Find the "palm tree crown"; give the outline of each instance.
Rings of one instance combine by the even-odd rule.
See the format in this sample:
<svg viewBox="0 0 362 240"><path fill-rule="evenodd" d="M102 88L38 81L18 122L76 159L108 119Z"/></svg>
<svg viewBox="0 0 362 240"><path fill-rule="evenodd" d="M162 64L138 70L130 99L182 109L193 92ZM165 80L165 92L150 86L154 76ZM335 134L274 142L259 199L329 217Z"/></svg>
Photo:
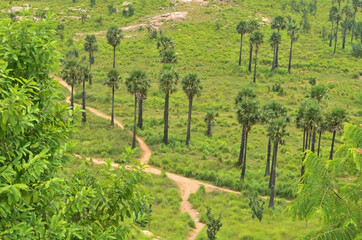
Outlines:
<svg viewBox="0 0 362 240"><path fill-rule="evenodd" d="M126 77L125 83L127 87L127 91L132 94L136 94L138 96L136 97L141 97L142 93L144 92L144 88L148 88L150 85L149 79L145 71L141 70L135 70L131 72L127 78Z"/></svg>
<svg viewBox="0 0 362 240"><path fill-rule="evenodd" d="M175 92L177 89L177 84L179 77L178 73L174 67L175 66L168 64L166 64L162 66L162 67L159 78L159 83L160 83L159 87L162 92L166 94Z"/></svg>
<svg viewBox="0 0 362 240"><path fill-rule="evenodd" d="M106 36L108 44L109 44L114 47L118 46L120 43L122 38L123 38L122 32L121 28L120 30L117 26L113 26L108 29Z"/></svg>
<svg viewBox="0 0 362 240"><path fill-rule="evenodd" d="M85 39L84 48L84 49L87 53L88 51L90 55L93 55L94 52L98 50L98 47L96 38L94 34L90 35L87 35Z"/></svg>
<svg viewBox="0 0 362 240"><path fill-rule="evenodd" d="M263 41L264 37L264 34L258 30L253 32L250 38L252 44L254 45L256 49L259 49L262 44L263 44L264 40Z"/></svg>
<svg viewBox="0 0 362 240"><path fill-rule="evenodd" d="M271 36L270 37L269 42L271 47L274 49L280 44L281 44L281 34L277 32L273 32Z"/></svg>
<svg viewBox="0 0 362 240"><path fill-rule="evenodd" d="M280 15L279 15L274 18L273 19L271 22L271 28L274 29L278 29L278 33L280 29L283 30L286 28L287 23L284 17Z"/></svg>
<svg viewBox="0 0 362 240"><path fill-rule="evenodd" d="M118 89L121 82L122 82L122 78L120 77L118 71L114 69L112 69L108 72L107 77L107 78L104 84L109 87L116 87L114 88Z"/></svg>
<svg viewBox="0 0 362 240"><path fill-rule="evenodd" d="M201 91L203 88L201 81L197 76L197 74L193 73L189 73L183 78L181 83L183 91L186 93L189 98L191 98L194 96L199 96L201 95Z"/></svg>

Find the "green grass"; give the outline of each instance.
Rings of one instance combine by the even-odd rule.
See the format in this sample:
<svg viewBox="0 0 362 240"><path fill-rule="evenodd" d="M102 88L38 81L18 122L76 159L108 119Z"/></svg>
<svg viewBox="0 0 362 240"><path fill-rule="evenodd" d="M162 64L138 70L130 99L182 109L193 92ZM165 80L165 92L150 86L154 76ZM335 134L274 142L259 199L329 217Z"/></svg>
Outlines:
<svg viewBox="0 0 362 240"><path fill-rule="evenodd" d="M252 240L275 239L301 239L308 232L317 229L320 225L319 219L313 219L309 222L302 221L298 220L292 221L290 216L284 210L287 204L284 200L277 200L275 210L269 209L267 199L264 208L263 220L260 222L256 219L252 219L252 212L249 206L249 201L246 196L220 192L206 192L201 187L198 192L190 196L190 200L193 206L199 211L201 221L207 221L206 212L206 207L210 207L212 209L212 213L217 217L221 214L221 220L223 225L217 236L219 240L238 239ZM205 227L202 232L198 235L197 240L208 240L206 233L207 228Z"/></svg>

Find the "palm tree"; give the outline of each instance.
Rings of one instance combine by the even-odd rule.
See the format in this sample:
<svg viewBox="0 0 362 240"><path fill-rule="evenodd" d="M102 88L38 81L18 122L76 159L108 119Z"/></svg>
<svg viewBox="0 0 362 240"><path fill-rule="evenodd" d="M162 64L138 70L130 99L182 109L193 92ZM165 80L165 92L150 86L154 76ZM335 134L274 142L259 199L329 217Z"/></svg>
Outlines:
<svg viewBox="0 0 362 240"><path fill-rule="evenodd" d="M334 22L336 21L336 17L338 13L338 8L336 6L332 6L329 13L329 20L330 20L332 24L331 33L329 46L331 47L332 46L333 36L334 36L333 31Z"/></svg>
<svg viewBox="0 0 362 240"><path fill-rule="evenodd" d="M291 40L290 50L289 63L288 68L288 72L291 73L291 66L292 56L293 42L297 41L299 37L299 32L300 28L297 25L295 21L295 20L288 22L287 29L288 35L290 36Z"/></svg>
<svg viewBox="0 0 362 240"><path fill-rule="evenodd" d="M254 92L253 88L242 88L238 93L235 99L235 103L236 107L238 107L244 99L248 98L253 99L257 96L256 95ZM242 166L244 156L244 152L245 146L244 147L246 131L246 127L247 126L243 125L241 140L240 151L239 158L237 166L240 167Z"/></svg>
<svg viewBox="0 0 362 240"><path fill-rule="evenodd" d="M90 80L91 79L91 75L90 71L87 66L81 65L79 65L78 68L79 68L78 70L80 74L80 81L81 81L83 86L82 99L82 110L83 108L82 117L82 121L85 122L86 122L86 111L85 94L86 96L85 87L85 82Z"/></svg>
<svg viewBox="0 0 362 240"><path fill-rule="evenodd" d="M254 20L250 20L249 22L248 20L248 33L251 34L255 31L260 29L260 23L258 21ZM249 43L250 47L249 60L249 67L248 69L250 73L251 71L252 57L253 45L251 40L249 39L250 40Z"/></svg>
<svg viewBox="0 0 362 240"><path fill-rule="evenodd" d="M204 119L205 123L206 121L207 127L207 136L211 137L212 135L212 126L214 126L216 122L216 114L214 112L211 111L207 112L207 113Z"/></svg>
<svg viewBox="0 0 362 240"><path fill-rule="evenodd" d="M257 62L257 57L258 51L263 43L264 34L259 31L254 31L256 32L253 32L250 38L251 42L255 47L255 57L254 74L253 81L255 84L256 80Z"/></svg>
<svg viewBox="0 0 362 240"><path fill-rule="evenodd" d="M358 13L358 8L362 6L362 2L359 0L353 0L352 2L352 6L354 10L353 19L352 34L351 38L351 42L353 42L354 33L355 25L356 20L355 19L357 11Z"/></svg>
<svg viewBox="0 0 362 240"><path fill-rule="evenodd" d="M164 120L164 135L163 140L164 144L168 145L168 127L169 105L169 95L176 91L177 89L177 85L179 77L178 73L172 64L166 64L162 66L162 67L159 78L159 87L161 91L165 94L165 99Z"/></svg>
<svg viewBox="0 0 362 240"><path fill-rule="evenodd" d="M170 49L174 49L174 42L171 37L167 36L163 36L163 35L159 37L157 43L157 49L159 49L160 54L166 50Z"/></svg>
<svg viewBox="0 0 362 240"><path fill-rule="evenodd" d="M323 98L326 98L326 95L328 91L328 87L327 87L323 85L316 85L312 86L309 94L307 95L312 99L314 99L318 101L319 104Z"/></svg>
<svg viewBox="0 0 362 240"><path fill-rule="evenodd" d="M203 88L202 84L201 86L201 81L197 76L197 74L193 73L189 73L183 78L181 83L183 91L185 92L188 97L189 103L188 121L187 134L186 141L186 145L189 146L190 137L191 119L192 108L193 100L194 96L199 96L201 95L201 91Z"/></svg>
<svg viewBox="0 0 362 240"><path fill-rule="evenodd" d="M91 68L92 64L94 61L94 52L98 50L98 47L96 38L94 34L90 35L87 35L85 39L84 48L85 51L89 53L89 70L91 73ZM89 79L89 84L92 84L92 78Z"/></svg>
<svg viewBox="0 0 362 240"><path fill-rule="evenodd" d="M333 54L337 53L336 52L337 41L338 37L337 39L338 35L338 29L339 23L342 19L342 15L338 12L336 15L336 25L337 23L335 34L335 41L334 52Z"/></svg>
<svg viewBox="0 0 362 240"><path fill-rule="evenodd" d="M286 131L287 121L283 118L278 118L270 121L268 125L268 134L271 139L273 143L273 152L272 165L270 178L269 185L270 191L270 195L269 208L274 208L274 198L275 192L276 176L277 156L278 148L278 144L284 142L284 137L288 135L288 132Z"/></svg>
<svg viewBox="0 0 362 240"><path fill-rule="evenodd" d="M343 130L343 124L347 119L347 115L346 110L339 108L334 108L326 117L326 121L328 125L328 129L333 133L331 149L330 154L329 160L333 160L333 155L335 138L336 132L341 130L342 128Z"/></svg>
<svg viewBox="0 0 362 240"><path fill-rule="evenodd" d="M303 164L305 157L306 156L305 151L307 148L308 137L307 124L305 116L305 111L307 103L306 101L305 101L301 103L298 110L296 118L296 127L298 128L302 128L303 130L303 146L302 151L304 154L303 153L301 172L301 176L305 175L304 174L304 164Z"/></svg>
<svg viewBox="0 0 362 240"><path fill-rule="evenodd" d="M150 86L148 85L144 85L141 92L140 93L139 100L138 98L139 103L139 107L138 118L137 126L142 129L143 127L143 102L146 98L147 100L148 91Z"/></svg>
<svg viewBox="0 0 362 240"><path fill-rule="evenodd" d="M244 20L241 20L236 27L237 32L241 35L240 45L239 62L239 66L241 66L242 47L243 37L247 32L248 34L248 22Z"/></svg>
<svg viewBox="0 0 362 240"><path fill-rule="evenodd" d="M261 122L267 124L273 119L282 118L286 119L287 122L289 122L288 112L286 108L280 103L275 101L271 101L271 102L264 105L262 109L261 116ZM269 176L270 174L270 165L271 147L272 141L270 137L269 138L268 143L267 156L267 160L265 174L264 176Z"/></svg>
<svg viewBox="0 0 362 240"><path fill-rule="evenodd" d="M174 49L166 49L166 50L161 52L161 63L168 64L176 64L177 62L177 56Z"/></svg>
<svg viewBox="0 0 362 240"><path fill-rule="evenodd" d="M108 44L110 44L113 48L113 68L115 68L115 61L116 51L116 47L120 44L121 40L123 37L121 29L120 30L117 26L113 26L108 29L106 36Z"/></svg>
<svg viewBox="0 0 362 240"><path fill-rule="evenodd" d="M273 55L272 71L274 71L277 66L277 54L276 54L278 46L281 42L281 34L278 32L273 32L269 40L270 44L270 45L273 49L274 54Z"/></svg>
<svg viewBox="0 0 362 240"><path fill-rule="evenodd" d="M72 59L65 61L64 67L61 72L61 75L64 80L71 86L71 107L73 111L74 109L74 85L75 85L79 84L81 80L80 75L79 68L79 64L75 59Z"/></svg>
<svg viewBox="0 0 362 240"><path fill-rule="evenodd" d="M338 6L338 10L340 10L341 4L342 1L344 2L344 0L342 0L337 0L339 8Z"/></svg>
<svg viewBox="0 0 362 240"><path fill-rule="evenodd" d="M353 16L353 8L349 5L345 5L342 9L342 14L346 15L345 16L344 27L343 38L342 49L346 48L345 47L345 43L347 27L348 19Z"/></svg>
<svg viewBox="0 0 362 240"><path fill-rule="evenodd" d="M309 149L313 152L315 152L316 131L316 126L321 120L322 115L321 114L321 109L317 101L313 99L311 99L306 101L306 107L304 110L304 119L306 124L307 130L309 133L309 140L308 144L307 149Z"/></svg>
<svg viewBox="0 0 362 240"><path fill-rule="evenodd" d="M320 152L321 138L323 133L328 129L328 125L326 121L325 116L321 115L323 116L321 117L319 122L317 124L317 131L319 135L318 146L317 155L319 158Z"/></svg>
<svg viewBox="0 0 362 240"><path fill-rule="evenodd" d="M149 88L150 86L150 82L145 71L139 70L133 70L126 79L125 82L127 89L128 92L134 95L135 99L134 112L134 120L133 137L132 148L133 150L136 146L136 134L137 108L137 102L138 98L142 95L142 92L144 92L144 88Z"/></svg>
<svg viewBox="0 0 362 240"><path fill-rule="evenodd" d="M287 22L283 16L277 15L271 22L271 28L274 29L278 29L278 33L280 33L280 30L282 30L286 29ZM276 47L276 55L275 66L277 69L279 61L278 57L279 53L279 44L281 43L278 43Z"/></svg>
<svg viewBox="0 0 362 240"><path fill-rule="evenodd" d="M245 134L244 154L243 159L244 159L242 169L241 175L241 179L244 180L246 169L246 162L247 146L248 134L251 129L252 126L256 124L259 119L259 113L258 102L254 99L250 98L246 98L242 100L242 101L237 107L237 111L236 113L238 122L246 129Z"/></svg>
<svg viewBox="0 0 362 240"><path fill-rule="evenodd" d="M108 72L107 77L108 77L104 84L107 86L112 88L112 106L111 123L112 128L114 125L114 95L115 89L118 89L122 81L122 79L119 75L119 74L116 69L112 69Z"/></svg>

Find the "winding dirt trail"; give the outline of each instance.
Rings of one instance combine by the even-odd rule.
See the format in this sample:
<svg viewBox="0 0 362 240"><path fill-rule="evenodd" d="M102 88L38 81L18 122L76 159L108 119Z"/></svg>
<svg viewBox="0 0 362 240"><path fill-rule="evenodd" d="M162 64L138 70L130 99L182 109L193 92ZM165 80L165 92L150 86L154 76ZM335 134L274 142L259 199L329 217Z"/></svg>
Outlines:
<svg viewBox="0 0 362 240"><path fill-rule="evenodd" d="M188 240L194 240L199 232L201 231L205 224L199 222L199 218L196 209L192 208L192 206L188 199L191 193L195 193L201 185L204 185L207 191L212 191L217 190L232 193L240 194L240 192L234 191L229 189L221 188L216 186L192 179L188 178L172 173L166 172L167 176L172 180L176 182L179 188L179 192L182 199L180 204L181 206L180 212L188 212L191 217L195 222L196 227L189 233ZM152 154L149 148L146 144L141 138L137 137L138 142L140 147L144 153L142 157L138 160L143 164L147 164ZM110 120L111 117L91 107L87 107L86 106L87 110L100 117ZM146 165L145 171L150 173L159 175L161 174L161 170L152 167L148 165ZM63 80L57 76L53 76L55 80L65 87L71 92L71 87ZM85 158L88 160L92 160L95 164L105 164L104 160L100 158L96 159ZM125 129L122 123L116 120L115 119L115 124L122 129ZM67 102L70 103L70 95L66 99ZM113 167L117 167L120 165L113 163ZM80 155L76 155L77 157L81 157ZM130 130L129 133L133 134Z"/></svg>

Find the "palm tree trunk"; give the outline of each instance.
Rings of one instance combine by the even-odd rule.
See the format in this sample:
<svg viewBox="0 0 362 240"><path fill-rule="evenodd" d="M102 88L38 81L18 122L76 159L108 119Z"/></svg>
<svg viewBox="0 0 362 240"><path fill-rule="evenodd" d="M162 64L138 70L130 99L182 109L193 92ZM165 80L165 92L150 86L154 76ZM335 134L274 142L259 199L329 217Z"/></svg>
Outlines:
<svg viewBox="0 0 362 240"><path fill-rule="evenodd" d="M276 70L275 69L276 63L276 49L274 49L273 59L272 66L272 71Z"/></svg>
<svg viewBox="0 0 362 240"><path fill-rule="evenodd" d="M343 41L342 45L342 49L346 48L345 47L346 32L347 30L347 21L348 21L347 17L346 17L344 25Z"/></svg>
<svg viewBox="0 0 362 240"><path fill-rule="evenodd" d="M86 111L85 104L85 93L86 95L85 90L85 79L83 79L83 85L82 100L82 110L83 108L82 117L82 121L85 122L86 122L86 113L85 109Z"/></svg>
<svg viewBox="0 0 362 240"><path fill-rule="evenodd" d="M133 150L136 146L136 132L137 126L136 128L137 112L137 97L135 93L135 101L134 116L134 121L133 136L132 148Z"/></svg>
<svg viewBox="0 0 362 240"><path fill-rule="evenodd" d="M71 107L73 111L74 109L74 84L71 84L71 100L70 98L71 102Z"/></svg>
<svg viewBox="0 0 362 240"><path fill-rule="evenodd" d="M240 47L239 60L239 66L241 66L241 62L242 50L242 44L243 36L241 33L241 40Z"/></svg>
<svg viewBox="0 0 362 240"><path fill-rule="evenodd" d="M247 147L248 133L247 129L245 132L245 139L244 154L244 158L243 165L242 169L241 180L244 180L245 176L246 168L246 161Z"/></svg>
<svg viewBox="0 0 362 240"><path fill-rule="evenodd" d="M254 73L253 82L256 83L256 78L257 64L257 60L258 48L256 48L255 51L255 58Z"/></svg>
<svg viewBox="0 0 362 240"><path fill-rule="evenodd" d="M143 101L142 96L139 100L139 106L138 121L138 127L142 129L143 127Z"/></svg>
<svg viewBox="0 0 362 240"><path fill-rule="evenodd" d="M335 36L335 42L334 53L333 54L337 53L336 52L337 39L338 33L338 29L339 21L337 21L336 31Z"/></svg>
<svg viewBox="0 0 362 240"><path fill-rule="evenodd" d="M113 128L114 124L114 95L115 87L113 84L112 89L112 108L111 121L111 125Z"/></svg>
<svg viewBox="0 0 362 240"><path fill-rule="evenodd" d="M116 46L114 46L113 53L114 53L113 56L113 67L115 70L115 65L116 51Z"/></svg>
<svg viewBox="0 0 362 240"><path fill-rule="evenodd" d="M208 122L207 135L210 136L212 135L211 127L211 124L209 123Z"/></svg>
<svg viewBox="0 0 362 240"><path fill-rule="evenodd" d="M333 28L334 22L332 19L332 24L331 33L329 46L331 47L332 46L333 36Z"/></svg>
<svg viewBox="0 0 362 240"><path fill-rule="evenodd" d="M186 142L186 146L189 146L190 136L191 121L192 107L193 98L192 94L189 98L189 105L188 120L187 135Z"/></svg>
<svg viewBox="0 0 362 240"><path fill-rule="evenodd" d="M267 152L267 160L265 174L264 176L269 176L270 174L270 164L271 148L271 140L269 136L269 138Z"/></svg>
<svg viewBox="0 0 362 240"><path fill-rule="evenodd" d="M276 173L276 165L277 155L278 147L278 143L276 140L274 143L273 159L272 164L272 171L271 178L270 183L271 181L270 190L270 195L269 208L274 208L274 203L275 191Z"/></svg>
<svg viewBox="0 0 362 240"><path fill-rule="evenodd" d="M303 176L305 171L304 160L306 156L305 150L307 150L308 136L309 135L308 130L307 132L305 128L304 131L305 132L307 133L305 134L306 136L303 142L303 151L304 155L303 153L302 163L301 172L301 176Z"/></svg>
<svg viewBox="0 0 362 240"><path fill-rule="evenodd" d="M242 166L244 153L244 149L245 135L246 129L244 124L243 127L242 132L242 136L240 150L238 165L239 167Z"/></svg>
<svg viewBox="0 0 362 240"><path fill-rule="evenodd" d="M288 71L289 75L291 72L291 68L292 54L293 39L293 37L291 37L291 41L290 52L289 60Z"/></svg>
<svg viewBox="0 0 362 240"><path fill-rule="evenodd" d="M355 9L353 21L352 31L351 42L353 42L354 35L355 23L356 10Z"/></svg>
<svg viewBox="0 0 362 240"><path fill-rule="evenodd" d="M308 148L310 151L311 147L312 133L312 131L311 133L310 131L309 136Z"/></svg>
<svg viewBox="0 0 362 240"><path fill-rule="evenodd" d="M316 136L316 128L317 127L313 126L313 130L312 143L311 151L314 153L315 152L315 148Z"/></svg>
<svg viewBox="0 0 362 240"><path fill-rule="evenodd" d="M336 131L333 131L332 143L331 147L330 156L330 158L328 159L333 160L333 155L334 145L335 139Z"/></svg>
<svg viewBox="0 0 362 240"><path fill-rule="evenodd" d="M167 93L165 97L165 102L164 119L164 136L163 140L164 144L168 145L168 117L169 101L169 93Z"/></svg>
<svg viewBox="0 0 362 240"><path fill-rule="evenodd" d="M278 60L279 52L279 44L277 44L276 53L275 67L276 69L279 65L279 58ZM278 28L278 33L280 33L280 28Z"/></svg>
<svg viewBox="0 0 362 240"><path fill-rule="evenodd" d="M318 147L317 156L319 157L320 152L320 148L321 140L322 131L319 131L319 138Z"/></svg>
<svg viewBox="0 0 362 240"><path fill-rule="evenodd" d="M250 73L251 71L252 57L253 46L251 44L250 46L249 61L249 66L248 69Z"/></svg>
<svg viewBox="0 0 362 240"><path fill-rule="evenodd" d="M91 59L92 55L90 52L89 57L89 66L90 64L89 68L89 72L91 73L91 65L92 67ZM92 75L90 73L89 83L91 86L92 84Z"/></svg>

